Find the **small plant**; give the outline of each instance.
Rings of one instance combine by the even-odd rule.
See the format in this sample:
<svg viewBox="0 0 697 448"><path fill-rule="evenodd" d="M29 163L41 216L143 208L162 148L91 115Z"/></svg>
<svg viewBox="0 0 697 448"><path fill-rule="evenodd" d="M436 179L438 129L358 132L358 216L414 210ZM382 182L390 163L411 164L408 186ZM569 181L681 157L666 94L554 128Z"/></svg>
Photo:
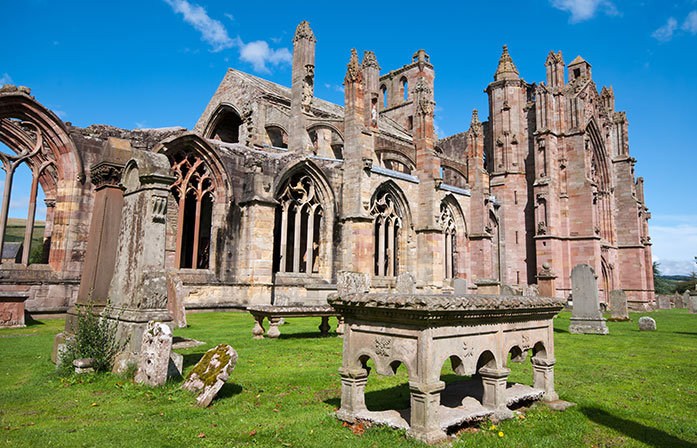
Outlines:
<svg viewBox="0 0 697 448"><path fill-rule="evenodd" d="M76 304L77 316L77 326L74 337L67 340L65 349L61 354L61 363L65 368L71 369L73 360L83 358L94 358L93 368L97 371L111 371L116 355L124 349L128 340L121 341L116 337L117 327L117 322L95 312L94 303L91 301L83 305ZM108 303L104 310L108 310Z"/></svg>

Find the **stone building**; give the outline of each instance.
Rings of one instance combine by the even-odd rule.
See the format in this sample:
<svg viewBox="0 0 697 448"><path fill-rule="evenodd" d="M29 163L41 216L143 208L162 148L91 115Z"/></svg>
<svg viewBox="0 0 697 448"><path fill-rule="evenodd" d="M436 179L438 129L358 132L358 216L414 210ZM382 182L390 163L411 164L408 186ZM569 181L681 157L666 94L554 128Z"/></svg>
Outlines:
<svg viewBox="0 0 697 448"><path fill-rule="evenodd" d="M631 306L641 309L654 299L650 244L642 178L635 179L634 160L628 153L626 114L615 111L612 87L598 90L591 76L591 65L578 56L568 65L568 82L561 53L550 52L546 61L547 79L539 84L523 81L505 46L492 82L487 87L490 119L482 123L475 109L468 131L438 140L434 132L434 67L424 49L416 52L408 64L383 74L374 53L352 51L344 79L345 101L343 108L313 96L315 37L306 21L296 29L290 89L230 68L192 131L178 128L128 131L98 124L83 129L62 121L33 98L28 88L4 86L0 92L0 140L17 154L2 155L4 169L11 174L18 163L27 163L34 175L31 204L35 204L37 182L44 190L48 207L42 264L28 264L30 245L25 242L22 263L3 262L0 266L0 290L30 292L26 307L33 313L62 313L77 300L106 300L113 275L124 201L121 174L131 153L144 150L166 155L174 178L166 204L164 258L171 281L169 294L182 300L188 310L240 307L252 304L323 301L335 288L338 271L370 272L373 290L393 288L398 273L413 272L420 292L451 291L453 278L465 278L471 291L506 285L520 289L535 283L544 262L556 275L557 296L566 297L570 291L569 271L578 263L588 263L597 271L601 301L614 289L625 289ZM11 188L5 188L0 227L4 233ZM29 206L30 225L35 206Z"/></svg>

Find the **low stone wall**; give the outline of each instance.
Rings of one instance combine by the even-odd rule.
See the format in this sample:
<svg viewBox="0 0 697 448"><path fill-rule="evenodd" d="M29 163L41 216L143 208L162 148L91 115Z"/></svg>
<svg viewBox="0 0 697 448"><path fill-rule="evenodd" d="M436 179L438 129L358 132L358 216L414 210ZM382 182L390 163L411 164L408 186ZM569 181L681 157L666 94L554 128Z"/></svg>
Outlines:
<svg viewBox="0 0 697 448"><path fill-rule="evenodd" d="M78 275L65 274L61 275L55 272L47 265L31 265L27 266L8 264L3 264L0 274L0 292L16 292L27 293L28 297L25 303L25 310L32 316L40 315L45 316L62 315L76 302L80 279Z"/></svg>

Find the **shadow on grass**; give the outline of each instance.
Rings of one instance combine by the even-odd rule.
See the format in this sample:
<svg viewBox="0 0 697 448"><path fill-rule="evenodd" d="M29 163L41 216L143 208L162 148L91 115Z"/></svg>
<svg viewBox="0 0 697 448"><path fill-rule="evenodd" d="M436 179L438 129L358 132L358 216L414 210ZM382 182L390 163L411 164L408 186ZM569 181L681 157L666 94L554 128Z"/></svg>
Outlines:
<svg viewBox="0 0 697 448"><path fill-rule="evenodd" d="M45 323L41 321L37 320L34 319L31 315L27 314L25 314L25 323L26 327L36 326L41 325L45 325Z"/></svg>
<svg viewBox="0 0 697 448"><path fill-rule="evenodd" d="M305 332L285 334L282 332L278 339L320 339L325 338L336 337L336 332L331 332L326 335L322 335L319 331L313 332Z"/></svg>
<svg viewBox="0 0 697 448"><path fill-rule="evenodd" d="M204 353L190 353L188 354L183 354L183 366L182 370L184 371L189 367L195 365L204 355Z"/></svg>
<svg viewBox="0 0 697 448"><path fill-rule="evenodd" d="M365 403L367 408L371 411L378 411L406 409L410 407L410 395L408 382L403 384L380 390L367 392L365 394ZM325 403L336 408L341 408L341 398L338 396L324 400Z"/></svg>
<svg viewBox="0 0 697 448"><path fill-rule="evenodd" d="M228 383L226 382L219 391L217 395L217 400L228 398L241 393L243 389L240 385L232 383Z"/></svg>
<svg viewBox="0 0 697 448"><path fill-rule="evenodd" d="M569 333L568 330L558 328L554 328L554 332L557 333L567 333L567 334Z"/></svg>
<svg viewBox="0 0 697 448"><path fill-rule="evenodd" d="M689 335L693 336L697 336L697 332L675 332L676 334Z"/></svg>
<svg viewBox="0 0 697 448"><path fill-rule="evenodd" d="M621 433L638 441L654 447L664 447L668 448L683 447L696 447L696 444L681 439L669 434L665 431L647 426L634 421L622 418L614 415L604 410L593 407L584 407L579 410L592 421Z"/></svg>

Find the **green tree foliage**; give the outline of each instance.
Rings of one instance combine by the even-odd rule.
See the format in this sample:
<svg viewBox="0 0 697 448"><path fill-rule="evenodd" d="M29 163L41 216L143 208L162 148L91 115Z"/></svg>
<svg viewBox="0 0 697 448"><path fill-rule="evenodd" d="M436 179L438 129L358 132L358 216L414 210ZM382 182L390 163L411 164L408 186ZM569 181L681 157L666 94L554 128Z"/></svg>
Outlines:
<svg viewBox="0 0 697 448"><path fill-rule="evenodd" d="M661 277L660 266L659 262L653 262L654 289L656 294L660 294L669 295L675 292L674 284L670 281Z"/></svg>

